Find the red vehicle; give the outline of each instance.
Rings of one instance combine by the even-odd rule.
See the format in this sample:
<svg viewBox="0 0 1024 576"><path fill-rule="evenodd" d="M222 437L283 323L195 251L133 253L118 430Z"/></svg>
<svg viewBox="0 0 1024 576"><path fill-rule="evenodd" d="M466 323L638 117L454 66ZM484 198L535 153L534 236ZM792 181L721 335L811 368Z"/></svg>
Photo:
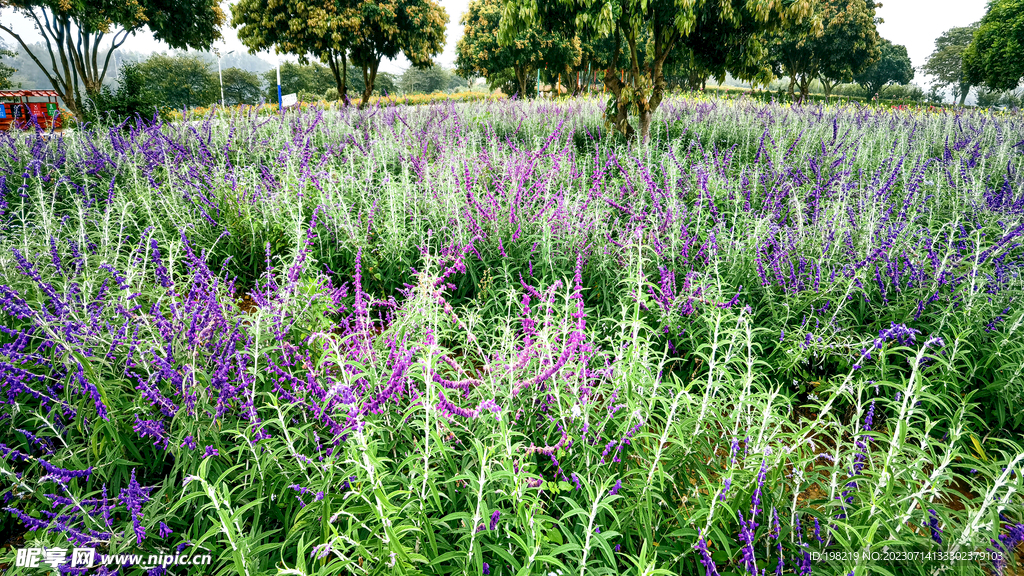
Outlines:
<svg viewBox="0 0 1024 576"><path fill-rule="evenodd" d="M58 104L58 92L51 90L17 90L15 91L0 91L0 130L10 130L12 127L23 130L37 125L44 130L59 129L62 125L61 111Z"/></svg>

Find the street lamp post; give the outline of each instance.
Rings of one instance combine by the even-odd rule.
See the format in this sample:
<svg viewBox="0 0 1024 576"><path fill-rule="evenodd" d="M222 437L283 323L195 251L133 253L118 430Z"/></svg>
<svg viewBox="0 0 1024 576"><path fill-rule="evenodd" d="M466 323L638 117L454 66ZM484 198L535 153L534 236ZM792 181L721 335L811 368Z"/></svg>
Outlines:
<svg viewBox="0 0 1024 576"><path fill-rule="evenodd" d="M218 52L218 72L220 83L221 98L221 102L222 108L226 107L225 102L224 90L223 85L223 79L221 65L221 57ZM234 50L227 52L227 55L233 54Z"/></svg>

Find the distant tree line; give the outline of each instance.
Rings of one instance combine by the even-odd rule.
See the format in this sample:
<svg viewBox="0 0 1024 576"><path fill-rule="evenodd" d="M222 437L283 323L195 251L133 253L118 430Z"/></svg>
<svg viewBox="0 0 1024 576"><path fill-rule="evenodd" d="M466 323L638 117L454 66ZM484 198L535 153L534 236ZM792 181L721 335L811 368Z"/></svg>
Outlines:
<svg viewBox="0 0 1024 576"><path fill-rule="evenodd" d="M147 54L121 54L117 78L107 78L101 89L83 102L80 112L85 119L93 119L107 112L123 117L137 113L148 118L158 111L168 109L187 109L215 104L221 102L221 80L218 76L216 56L209 53L189 52ZM277 69L254 56L243 55L233 61L242 61L249 69L234 66L222 67L224 105L231 106L277 101ZM457 90L467 86L467 81L441 66L422 69L410 67L402 75L378 72L372 94L407 94ZM283 94L296 93L302 101L340 100L332 70L317 62L303 64L284 62L281 66L281 84ZM25 87L46 88L43 73L17 54L0 45L0 89L15 87L14 78L21 78ZM349 66L350 89L360 95L366 90L360 72L355 66ZM23 69L17 71L15 65L24 65Z"/></svg>
<svg viewBox="0 0 1024 576"><path fill-rule="evenodd" d="M434 59L442 50L448 14L435 0L239 0L231 6L230 21L250 53L224 57L224 103L234 104L276 99L276 73L269 66L252 68L253 53L269 50L296 56L299 62L282 65L282 89L310 98L359 96L364 105L372 94L455 90L474 77L484 77L491 87L522 96L537 95L540 84L553 84L572 94L597 86L611 95L607 110L609 124L628 137L647 135L652 116L672 86L703 90L710 78L722 83L726 76L760 87L784 76L789 98L802 101L816 85L827 95L853 81L871 97L885 98L916 75L905 48L878 36L876 0L788 0L780 3L743 0L694 0L681 9L675 0L564 0L556 3L531 0L473 0L460 20L465 34L458 44L455 72L434 66ZM134 0L130 5L98 1L0 0L0 5L33 19L46 42L32 44L0 20L0 30L14 42L0 45L0 86L53 87L73 113L85 113L124 94L122 84L142 91L128 100L173 108L207 105L220 100L220 79L214 80L216 59L194 50L210 50L228 19L217 0ZM936 99L949 89L962 105L973 89L980 102L1014 105L1024 73L1024 0L991 0L982 21L943 32L921 71L936 79L925 98ZM177 52L133 59L118 51L129 35L148 31ZM399 77L380 71L381 62L403 55L413 66Z"/></svg>

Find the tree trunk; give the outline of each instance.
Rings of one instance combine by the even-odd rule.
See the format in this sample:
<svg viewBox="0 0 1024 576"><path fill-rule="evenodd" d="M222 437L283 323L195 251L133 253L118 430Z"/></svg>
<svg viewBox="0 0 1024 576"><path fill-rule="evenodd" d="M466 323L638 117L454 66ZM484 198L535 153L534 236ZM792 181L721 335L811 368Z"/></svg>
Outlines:
<svg viewBox="0 0 1024 576"><path fill-rule="evenodd" d="M971 87L970 85L960 84L960 94L959 107L964 107L966 99L969 93Z"/></svg>
<svg viewBox="0 0 1024 576"><path fill-rule="evenodd" d="M615 128L623 134L627 140L632 140L635 134L635 129L628 123L628 112L627 103L623 102L620 97L624 86L617 71L613 68L605 69L604 85L606 89L613 94L616 107L613 123Z"/></svg>
<svg viewBox="0 0 1024 576"><path fill-rule="evenodd" d="M790 80L788 87L788 94L791 102L795 100L795 92L796 80L795 76L791 75Z"/></svg>
<svg viewBox="0 0 1024 576"><path fill-rule="evenodd" d="M615 110L606 112L606 116L625 137L629 141L634 140L638 132L629 124L628 113L634 106L639 117L639 134L643 143L648 141L654 112L660 104L664 96L666 89L663 67L674 43L680 38L673 33L667 40L658 34L654 35L653 60L641 72L636 34L618 21L616 25L613 56L611 66L605 70L604 84L614 95ZM621 33L623 29L629 31L626 36L629 60L629 78L632 85L629 91L630 99L624 101L623 90L626 86L623 81L615 72L618 66ZM659 29L656 15L654 29ZM702 74L702 80L706 81L707 76Z"/></svg>
<svg viewBox="0 0 1024 576"><path fill-rule="evenodd" d="M639 116L639 126L640 138L642 142L648 142L650 135L650 129L653 115L653 111L649 110L647 111L642 111Z"/></svg>
<svg viewBox="0 0 1024 576"><path fill-rule="evenodd" d="M521 99L525 99L527 95L529 69L525 67L517 66L513 68L515 74L518 87L518 97Z"/></svg>
<svg viewBox="0 0 1024 576"><path fill-rule="evenodd" d="M810 81L811 83L811 78L807 76L801 76L799 82L800 95L799 102L802 104L808 96Z"/></svg>
<svg viewBox="0 0 1024 576"><path fill-rule="evenodd" d="M380 62L378 58L368 66L364 65L363 68L363 72L365 87L360 104L360 109L365 109L368 103L373 90L375 80Z"/></svg>
<svg viewBox="0 0 1024 576"><path fill-rule="evenodd" d="M347 69L346 54L342 51L340 66L339 64L337 52L332 51L328 57L328 64L335 79L338 96L345 106L349 105L346 97L347 91Z"/></svg>
<svg viewBox="0 0 1024 576"><path fill-rule="evenodd" d="M830 81L823 77L819 79L822 84L826 98L830 98L834 89L838 85L839 81Z"/></svg>

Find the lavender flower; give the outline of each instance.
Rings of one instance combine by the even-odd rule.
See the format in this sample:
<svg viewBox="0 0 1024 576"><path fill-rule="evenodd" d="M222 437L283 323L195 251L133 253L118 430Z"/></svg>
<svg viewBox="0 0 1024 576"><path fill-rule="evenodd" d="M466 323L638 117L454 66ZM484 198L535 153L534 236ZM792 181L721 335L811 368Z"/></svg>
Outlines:
<svg viewBox="0 0 1024 576"><path fill-rule="evenodd" d="M942 545L942 536L941 538L942 531L939 525L939 519L937 514L934 509L929 509L929 517L930 515L928 526L929 527L932 540L937 543Z"/></svg>
<svg viewBox="0 0 1024 576"><path fill-rule="evenodd" d="M145 528L140 524L143 517L142 511L142 505L146 503L149 499L148 493L149 489L144 489L137 483L135 469L133 469L131 475L130 481L127 488L121 490L119 500L128 510L131 516L133 526L137 545L141 545L146 536Z"/></svg>
<svg viewBox="0 0 1024 576"><path fill-rule="evenodd" d="M609 490L609 495L616 495L620 489L621 487L621 479L616 481L615 485Z"/></svg>
<svg viewBox="0 0 1024 576"><path fill-rule="evenodd" d="M705 569L705 576L720 576L716 565L707 547L707 544L703 536L699 533L698 543L694 547L700 555L700 560Z"/></svg>

